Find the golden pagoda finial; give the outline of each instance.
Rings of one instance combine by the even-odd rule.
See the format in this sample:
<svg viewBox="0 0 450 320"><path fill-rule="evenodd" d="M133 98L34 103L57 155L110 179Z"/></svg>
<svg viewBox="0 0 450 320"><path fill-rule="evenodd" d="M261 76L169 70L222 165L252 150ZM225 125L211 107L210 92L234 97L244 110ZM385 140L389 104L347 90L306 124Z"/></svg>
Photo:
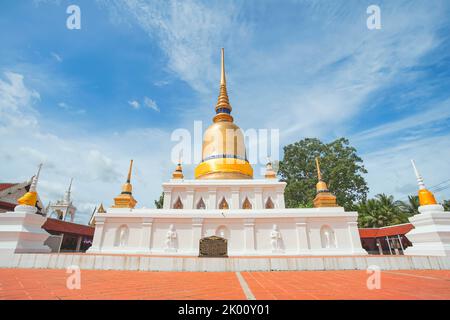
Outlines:
<svg viewBox="0 0 450 320"><path fill-rule="evenodd" d="M215 108L216 114L213 120L214 122L227 121L233 122L233 117L230 115L232 108L229 101L226 84L225 64L224 57L224 47L221 50L221 71L220 90L217 103Z"/></svg>
<svg viewBox="0 0 450 320"><path fill-rule="evenodd" d="M32 181L28 192L18 199L18 204L21 205L26 205L34 207L36 204L38 195L37 194L37 185L39 177L40 172L43 164L41 163L38 168L37 174L32 177Z"/></svg>
<svg viewBox="0 0 450 320"><path fill-rule="evenodd" d="M314 207L335 207L337 206L336 201L336 197L329 191L326 183L322 180L322 176L320 168L319 159L317 156L315 159L318 178L318 182L316 185L316 189L317 193L316 196L313 201Z"/></svg>
<svg viewBox="0 0 450 320"><path fill-rule="evenodd" d="M268 158L268 163L267 161L266 167L265 178L268 179L275 179L276 177L276 173L273 169L272 162L271 163L270 158Z"/></svg>
<svg viewBox="0 0 450 320"><path fill-rule="evenodd" d="M127 178L127 183L130 183L131 181L131 176L133 163L133 159L132 161L131 159Z"/></svg>
<svg viewBox="0 0 450 320"><path fill-rule="evenodd" d="M434 196L432 192L426 189L424 182L424 181L417 168L415 164L414 160L411 160L412 165L416 176L419 187L418 195L419 199L419 202L420 206L429 205L433 205L437 204L437 203Z"/></svg>
<svg viewBox="0 0 450 320"><path fill-rule="evenodd" d="M175 170L172 174L172 179L183 179L184 177L182 170L181 159L180 159L177 165Z"/></svg>
<svg viewBox="0 0 450 320"><path fill-rule="evenodd" d="M323 192L327 192L329 191L326 183L322 180L322 176L320 168L319 159L317 156L315 159L317 171L318 178L318 182L316 185L316 189L317 193Z"/></svg>
<svg viewBox="0 0 450 320"><path fill-rule="evenodd" d="M134 208L137 202L133 197L132 194L131 176L132 170L133 160L131 160L127 177L127 181L126 182L122 187L122 191L120 195L115 198L114 199L115 203L112 208Z"/></svg>

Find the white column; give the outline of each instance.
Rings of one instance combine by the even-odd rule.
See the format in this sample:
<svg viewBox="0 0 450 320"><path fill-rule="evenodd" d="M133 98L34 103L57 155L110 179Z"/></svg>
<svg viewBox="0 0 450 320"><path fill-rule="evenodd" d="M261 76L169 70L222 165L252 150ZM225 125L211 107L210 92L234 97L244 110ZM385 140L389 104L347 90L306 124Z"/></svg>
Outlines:
<svg viewBox="0 0 450 320"><path fill-rule="evenodd" d="M359 233L357 221L349 221L348 224L348 229L351 247L353 253L367 254L367 253L362 247L361 243L361 239L359 235ZM354 218L357 219L357 218L358 217Z"/></svg>
<svg viewBox="0 0 450 320"><path fill-rule="evenodd" d="M186 203L184 208L189 209L193 209L194 207L194 190L187 190L186 193Z"/></svg>
<svg viewBox="0 0 450 320"><path fill-rule="evenodd" d="M92 246L86 251L89 252L101 252L103 243L104 231L103 232L104 227L105 217L97 216L95 218L95 228Z"/></svg>
<svg viewBox="0 0 450 320"><path fill-rule="evenodd" d="M147 252L147 253L151 251L151 240L152 234L153 218L146 218L148 217L144 218L143 217L142 226L141 241L140 246L143 253Z"/></svg>
<svg viewBox="0 0 450 320"><path fill-rule="evenodd" d="M302 218L302 220L298 220L296 221L297 241L297 253L300 254L308 254L310 251L309 239L308 235L307 224Z"/></svg>
<svg viewBox="0 0 450 320"><path fill-rule="evenodd" d="M251 253L249 254L255 253L255 238L254 219L245 219L244 222L244 237L245 241L244 245L245 245L244 249L244 253Z"/></svg>
<svg viewBox="0 0 450 320"><path fill-rule="evenodd" d="M232 187L231 192L231 204L230 208L233 209L239 209L240 207L239 191L239 187Z"/></svg>
<svg viewBox="0 0 450 320"><path fill-rule="evenodd" d="M255 202L253 205L253 209L260 209L264 208L263 197L262 192L263 194L263 192L262 188L255 188L254 190L255 198Z"/></svg>
<svg viewBox="0 0 450 320"><path fill-rule="evenodd" d="M214 189L209 189L208 192L208 198L209 204L207 208L208 209L216 209L217 207L216 200L217 202L216 190Z"/></svg>
<svg viewBox="0 0 450 320"><path fill-rule="evenodd" d="M285 207L284 190L277 190L277 202L276 200L277 205L276 208L285 208Z"/></svg>
<svg viewBox="0 0 450 320"><path fill-rule="evenodd" d="M164 191L164 195L163 208L166 209L170 209L171 207L171 191L167 190L168 191Z"/></svg>
<svg viewBox="0 0 450 320"><path fill-rule="evenodd" d="M199 242L202 237L203 219L201 218L193 218L192 221L192 248L191 252L197 255L199 254Z"/></svg>

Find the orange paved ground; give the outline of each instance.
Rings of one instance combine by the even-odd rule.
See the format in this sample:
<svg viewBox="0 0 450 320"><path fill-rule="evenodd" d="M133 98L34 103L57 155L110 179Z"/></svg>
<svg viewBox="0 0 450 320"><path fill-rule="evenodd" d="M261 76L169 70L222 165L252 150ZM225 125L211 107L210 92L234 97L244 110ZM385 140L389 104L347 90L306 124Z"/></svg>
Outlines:
<svg viewBox="0 0 450 320"><path fill-rule="evenodd" d="M368 290L366 284L369 275L364 271L319 271L277 272L241 272L250 290L245 293L235 272L218 273L110 271L101 271L85 270L81 272L81 290L70 290L66 288L67 273L63 270L35 269L0 269L0 299L246 299L252 295L257 299L450 299L450 271L410 270L406 271L384 271L381 275L381 290Z"/></svg>

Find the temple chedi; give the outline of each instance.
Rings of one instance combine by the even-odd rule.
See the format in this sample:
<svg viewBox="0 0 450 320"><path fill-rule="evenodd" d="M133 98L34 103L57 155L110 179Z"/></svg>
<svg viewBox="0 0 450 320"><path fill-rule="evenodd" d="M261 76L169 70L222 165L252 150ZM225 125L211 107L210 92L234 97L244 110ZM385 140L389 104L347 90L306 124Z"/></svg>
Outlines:
<svg viewBox="0 0 450 320"><path fill-rule="evenodd" d="M121 194L114 199L114 205L102 212L95 212L93 219L96 225L93 245L88 251L94 253L107 253L200 256L279 255L358 255L367 254L362 248L358 233L356 212L347 212L336 204L336 198L331 194L322 178L318 161L317 166L318 176L317 195L314 201L315 208L285 208L284 191L286 183L278 180L270 159L262 178L254 177L253 169L248 160L242 131L235 123L227 90L224 52L222 48L220 63L220 82L218 99L213 110L212 124L205 130L202 143L202 159L195 169L193 178L185 177L180 159L168 181L162 184L164 196L163 207L159 209L136 208L137 201L132 197L131 175L132 161L129 170L127 182L123 185Z"/></svg>
<svg viewBox="0 0 450 320"><path fill-rule="evenodd" d="M232 108L230 104L227 89L225 70L224 50L222 47L221 58L221 68L220 89L217 103L215 107L216 114L213 119L213 124L205 131L202 150L202 162L195 168L195 179L253 179L253 170L247 159L244 141L244 137L240 128L233 122L234 120L231 114Z"/></svg>

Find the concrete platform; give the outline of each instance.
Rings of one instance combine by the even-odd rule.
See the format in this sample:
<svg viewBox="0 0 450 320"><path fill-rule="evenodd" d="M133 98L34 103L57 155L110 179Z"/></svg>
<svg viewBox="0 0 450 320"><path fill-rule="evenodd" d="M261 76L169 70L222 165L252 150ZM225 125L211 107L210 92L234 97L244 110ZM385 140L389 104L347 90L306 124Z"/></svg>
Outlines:
<svg viewBox="0 0 450 320"><path fill-rule="evenodd" d="M380 256L376 255L360 256L316 256L256 257L205 258L191 257L143 255L118 255L94 254L50 253L52 254L15 254L7 259L0 257L0 268L27 268L50 269L63 269L75 265L84 270L174 271L182 271L201 272L205 271L216 272L263 271L294 271L345 270L365 270L370 266L377 266L382 270L450 270L450 257L428 256Z"/></svg>

